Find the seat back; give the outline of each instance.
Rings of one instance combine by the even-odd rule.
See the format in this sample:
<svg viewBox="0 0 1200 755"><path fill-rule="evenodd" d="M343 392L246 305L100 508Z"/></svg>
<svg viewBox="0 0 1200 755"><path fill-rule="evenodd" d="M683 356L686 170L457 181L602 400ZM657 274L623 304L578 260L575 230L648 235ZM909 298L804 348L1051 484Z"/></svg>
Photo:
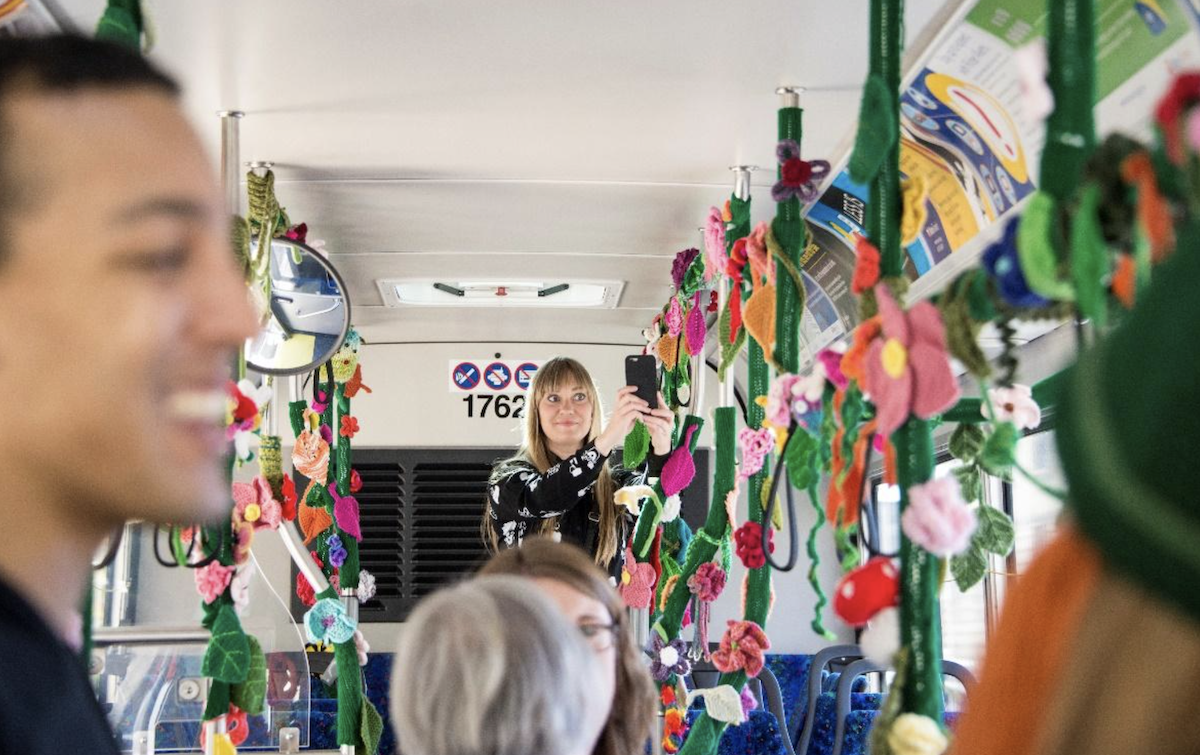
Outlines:
<svg viewBox="0 0 1200 755"><path fill-rule="evenodd" d="M801 755L807 755L815 723L817 702L822 690L822 673L828 664L851 661L864 657L861 648L857 645L838 645L822 649L813 656L809 669L807 684L808 693L806 714L801 729L789 731L795 751Z"/></svg>

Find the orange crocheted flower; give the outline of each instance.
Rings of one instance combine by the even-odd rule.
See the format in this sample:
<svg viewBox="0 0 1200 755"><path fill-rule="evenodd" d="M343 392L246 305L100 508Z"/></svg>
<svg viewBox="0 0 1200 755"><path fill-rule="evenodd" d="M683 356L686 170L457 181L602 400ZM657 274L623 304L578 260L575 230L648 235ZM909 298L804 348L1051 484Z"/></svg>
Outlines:
<svg viewBox="0 0 1200 755"><path fill-rule="evenodd" d="M1136 265L1132 256L1128 254L1122 254L1118 256L1116 269L1112 278L1112 290L1114 295L1126 309L1132 309L1134 305L1136 296Z"/></svg>
<svg viewBox="0 0 1200 755"><path fill-rule="evenodd" d="M712 654L712 663L718 670L727 673L743 669L749 677L757 676L764 666L764 654L770 647L770 643L765 633L756 622L729 620L727 630L721 641L720 648Z"/></svg>
<svg viewBox="0 0 1200 755"><path fill-rule="evenodd" d="M347 439L351 439L356 435L359 430L359 424L356 418L352 416L342 416L339 434Z"/></svg>
<svg viewBox="0 0 1200 755"><path fill-rule="evenodd" d="M879 280L880 274L881 256L878 248L865 237L860 235L857 240L856 247L856 255L857 259L851 287L854 294L859 295L871 289Z"/></svg>
<svg viewBox="0 0 1200 755"><path fill-rule="evenodd" d="M660 698L661 702L664 707L672 705L677 699L674 687L668 683L661 686Z"/></svg>
<svg viewBox="0 0 1200 755"><path fill-rule="evenodd" d="M849 379L861 382L865 372L864 363L867 352L871 344L882 332L881 318L877 316L861 322L854 332L852 344L843 357L841 363L842 372Z"/></svg>
<svg viewBox="0 0 1200 755"><path fill-rule="evenodd" d="M684 719L682 711L678 708L672 707L665 712L664 717L664 729L667 734L672 735L677 735L682 733L684 728Z"/></svg>

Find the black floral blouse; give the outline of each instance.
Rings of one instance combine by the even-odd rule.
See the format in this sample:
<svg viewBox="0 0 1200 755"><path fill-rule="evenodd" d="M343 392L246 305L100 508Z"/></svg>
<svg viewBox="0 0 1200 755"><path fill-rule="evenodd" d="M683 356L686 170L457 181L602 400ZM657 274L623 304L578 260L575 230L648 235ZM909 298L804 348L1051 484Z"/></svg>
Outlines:
<svg viewBox="0 0 1200 755"><path fill-rule="evenodd" d="M543 474L539 474L533 464L515 463L510 474L488 486L488 511L501 548L519 547L526 535L538 531L542 520L559 516L556 528L563 541L574 543L594 555L597 546L599 531L599 510L593 494L605 457L589 442L574 455L564 460L554 458L555 463ZM616 488L645 483L648 479L659 475L667 458L651 455L643 466L636 470L626 470L616 465L611 469ZM633 519L626 511L619 520L621 544L627 537Z"/></svg>

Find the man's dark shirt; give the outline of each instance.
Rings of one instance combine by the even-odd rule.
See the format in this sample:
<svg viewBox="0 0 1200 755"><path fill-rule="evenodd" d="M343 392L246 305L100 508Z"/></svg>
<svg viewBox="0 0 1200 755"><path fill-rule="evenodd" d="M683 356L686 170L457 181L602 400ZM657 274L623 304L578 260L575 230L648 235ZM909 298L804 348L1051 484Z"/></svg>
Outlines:
<svg viewBox="0 0 1200 755"><path fill-rule="evenodd" d="M95 697L79 657L55 635L27 601L0 579L0 755L120 755L104 713Z"/></svg>

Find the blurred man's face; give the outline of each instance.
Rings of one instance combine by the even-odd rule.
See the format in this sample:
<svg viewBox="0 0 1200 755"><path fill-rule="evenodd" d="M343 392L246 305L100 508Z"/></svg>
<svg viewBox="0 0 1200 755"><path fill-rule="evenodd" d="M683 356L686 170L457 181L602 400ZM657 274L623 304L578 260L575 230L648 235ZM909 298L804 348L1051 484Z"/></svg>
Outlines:
<svg viewBox="0 0 1200 755"><path fill-rule="evenodd" d="M0 243L6 254L0 258L0 390L4 394L7 467L22 475L36 475L70 516L85 517L104 529L129 518L180 522L214 518L223 511L227 497L223 468L224 389L236 351L254 327L253 315L230 249L229 220L205 154L174 99L147 87L121 91L95 88L72 94L31 94L9 98L3 114L6 169L21 187L18 203L6 212L8 235Z"/></svg>

